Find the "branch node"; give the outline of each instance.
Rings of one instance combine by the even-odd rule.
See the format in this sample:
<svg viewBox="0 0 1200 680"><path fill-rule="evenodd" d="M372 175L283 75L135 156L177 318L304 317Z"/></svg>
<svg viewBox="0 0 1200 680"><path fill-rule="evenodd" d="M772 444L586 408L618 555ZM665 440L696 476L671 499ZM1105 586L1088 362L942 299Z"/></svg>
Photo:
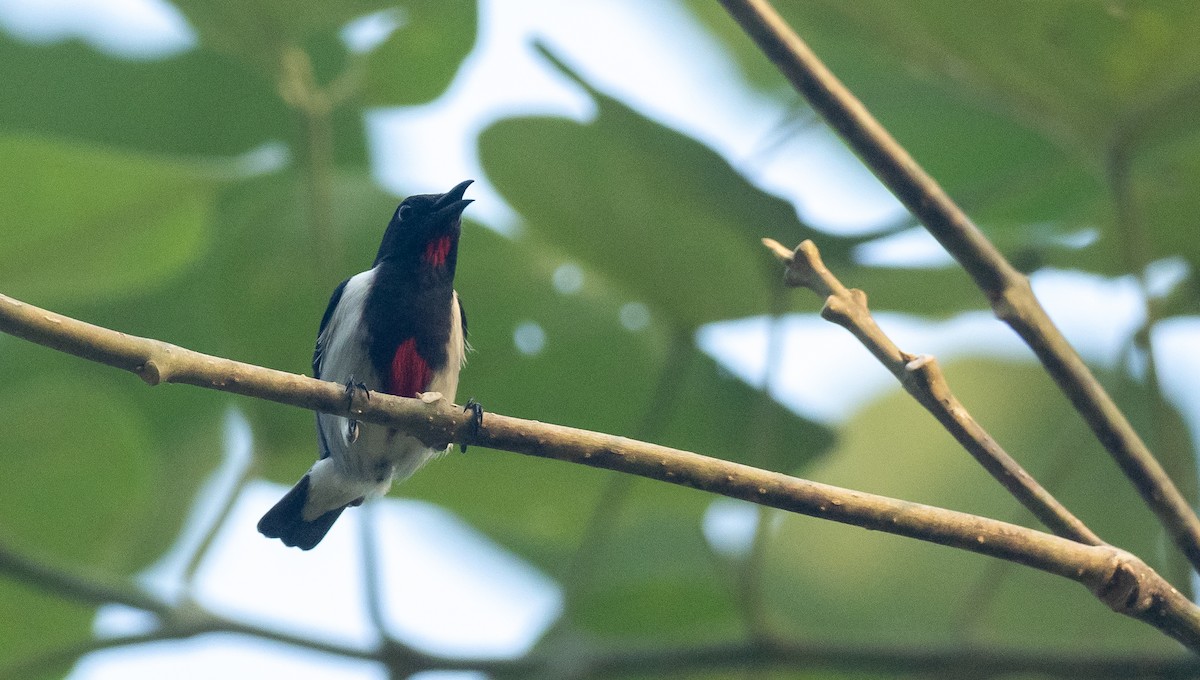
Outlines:
<svg viewBox="0 0 1200 680"><path fill-rule="evenodd" d="M910 359L905 366L905 370L915 386L941 403L947 403L952 397L952 393L935 356L928 354L921 354Z"/></svg>
<svg viewBox="0 0 1200 680"><path fill-rule="evenodd" d="M855 314L858 309L854 304L842 297L830 295L826 300L820 314L822 318L845 328L850 329L854 328L854 318Z"/></svg>
<svg viewBox="0 0 1200 680"><path fill-rule="evenodd" d="M868 295L864 290L856 288L852 288L848 290L848 292L852 299L854 304L855 305L865 311L868 309Z"/></svg>
<svg viewBox="0 0 1200 680"><path fill-rule="evenodd" d="M806 239L797 246L785 275L785 282L793 286L808 288L819 294L828 294L832 292L823 282L824 275L829 273L823 262L817 247L811 240Z"/></svg>
<svg viewBox="0 0 1200 680"><path fill-rule="evenodd" d="M155 386L161 383L163 379L162 372L157 362L153 359L150 359L145 362L137 366L134 370L139 377L150 386Z"/></svg>
<svg viewBox="0 0 1200 680"><path fill-rule="evenodd" d="M1111 569L1105 578L1093 586L1093 593L1115 612L1135 617L1148 611L1154 604L1154 587L1149 581L1148 567L1139 559L1124 551L1116 549Z"/></svg>
<svg viewBox="0 0 1200 680"><path fill-rule="evenodd" d="M1032 288L1027 277L1019 275L1006 280L1005 284L996 291L988 293L989 301L994 314L999 319L1011 325L1025 315L1021 311L1028 307L1028 301L1033 298Z"/></svg>
<svg viewBox="0 0 1200 680"><path fill-rule="evenodd" d="M800 243L794 251L790 251L778 242L769 238L763 238L762 243L781 261L787 264L784 280L786 285L793 287L802 287L810 289L819 294L828 294L832 291L822 284L821 272L827 272L820 258L818 250L811 240L806 240Z"/></svg>

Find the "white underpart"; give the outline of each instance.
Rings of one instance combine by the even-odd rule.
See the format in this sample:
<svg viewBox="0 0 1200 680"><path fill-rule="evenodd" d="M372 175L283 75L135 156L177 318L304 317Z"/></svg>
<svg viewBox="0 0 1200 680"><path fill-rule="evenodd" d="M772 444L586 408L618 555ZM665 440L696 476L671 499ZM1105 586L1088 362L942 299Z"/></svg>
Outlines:
<svg viewBox="0 0 1200 680"><path fill-rule="evenodd" d="M359 422L357 439L350 437L349 419L322 413L317 415L320 430L324 435L331 457L319 461L309 470L310 488L303 515L306 522L360 498L368 499L386 494L393 482L406 479L429 460L448 449L431 449L418 440L381 425ZM370 391L381 391L385 384L373 368L366 346L366 327L363 321L363 310L376 269L354 275L346 284L340 301L320 338L323 348L323 360L318 378L342 384L352 381L364 383ZM447 366L433 375L426 391L439 392L453 402L466 349L457 293L453 293L450 332L447 348Z"/></svg>

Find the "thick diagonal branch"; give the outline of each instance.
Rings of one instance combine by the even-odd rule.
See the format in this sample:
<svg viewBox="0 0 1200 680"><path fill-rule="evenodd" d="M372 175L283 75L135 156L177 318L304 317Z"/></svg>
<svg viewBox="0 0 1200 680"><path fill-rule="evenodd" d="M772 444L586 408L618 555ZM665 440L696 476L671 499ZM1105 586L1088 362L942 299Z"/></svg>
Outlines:
<svg viewBox="0 0 1200 680"><path fill-rule="evenodd" d="M487 413L476 429L473 416L445 402L431 403L381 394L350 407L342 385L207 355L156 340L132 336L59 315L0 294L0 330L55 349L131 371L150 383L186 383L397 427L435 447L458 442L619 471L728 496L779 509L945 545L1016 562L1079 582L1114 610L1152 625L1200 653L1200 611L1136 556L1109 546L1092 546L993 519L845 489L623 437Z"/></svg>
<svg viewBox="0 0 1200 680"><path fill-rule="evenodd" d="M727 10L794 86L961 265L987 297L996 316L1013 328L1027 343L1172 536L1194 567L1200 570L1200 519L1125 417L1037 301L1026 277L1014 268L956 204L817 57L766 0L720 0Z"/></svg>

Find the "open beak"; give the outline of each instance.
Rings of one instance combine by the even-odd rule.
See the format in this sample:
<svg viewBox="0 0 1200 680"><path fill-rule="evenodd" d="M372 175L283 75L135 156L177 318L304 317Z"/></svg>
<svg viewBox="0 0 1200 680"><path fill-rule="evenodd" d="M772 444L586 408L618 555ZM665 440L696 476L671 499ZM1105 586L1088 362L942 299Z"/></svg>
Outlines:
<svg viewBox="0 0 1200 680"><path fill-rule="evenodd" d="M459 217L465 208L471 203L474 199L463 199L463 195L473 180L465 180L454 187L449 191L441 195L434 203L435 214L438 219L451 219Z"/></svg>

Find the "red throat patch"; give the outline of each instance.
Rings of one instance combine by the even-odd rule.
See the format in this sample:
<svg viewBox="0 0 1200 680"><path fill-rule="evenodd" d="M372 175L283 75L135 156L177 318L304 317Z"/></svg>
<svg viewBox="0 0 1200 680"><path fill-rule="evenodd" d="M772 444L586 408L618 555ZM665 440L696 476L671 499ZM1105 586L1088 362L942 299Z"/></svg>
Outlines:
<svg viewBox="0 0 1200 680"><path fill-rule="evenodd" d="M405 397L413 397L427 389L432 376L432 371L417 350L414 338L409 338L397 348L392 361L387 392L393 395Z"/></svg>
<svg viewBox="0 0 1200 680"><path fill-rule="evenodd" d="M448 234L429 241L426 246L423 257L424 261L433 266L443 266L449 254L451 247L451 238Z"/></svg>

